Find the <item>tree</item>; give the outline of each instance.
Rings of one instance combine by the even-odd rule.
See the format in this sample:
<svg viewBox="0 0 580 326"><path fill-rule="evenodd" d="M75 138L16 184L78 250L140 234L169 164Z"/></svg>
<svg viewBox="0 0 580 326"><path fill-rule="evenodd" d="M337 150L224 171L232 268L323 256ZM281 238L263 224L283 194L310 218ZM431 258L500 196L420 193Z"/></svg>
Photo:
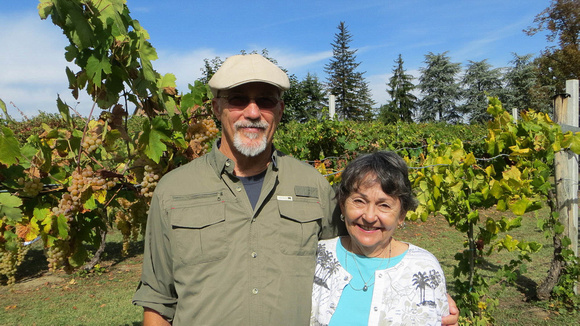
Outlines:
<svg viewBox="0 0 580 326"><path fill-rule="evenodd" d="M478 62L470 61L461 82L463 86L463 98L465 102L461 107L461 112L469 115L469 121L472 123L481 123L489 120L492 116L487 113L488 100L488 96L499 96L502 87L502 83L501 79L502 75L501 69L497 68L493 69L486 59Z"/></svg>
<svg viewBox="0 0 580 326"><path fill-rule="evenodd" d="M534 35L542 31L549 31L546 37L549 42L555 42L557 39L558 47L552 46L545 49L540 57L536 59L536 63L539 67L541 75L541 80L544 85L554 85L559 92L564 91L565 80L570 79L576 79L580 78L580 2L575 0L552 0L550 6L537 15L534 20L535 26L529 27L524 31L529 35Z"/></svg>
<svg viewBox="0 0 580 326"><path fill-rule="evenodd" d="M338 26L339 32L335 34L334 42L331 44L333 48L333 56L325 67L325 71L329 76L327 80L330 93L336 95L336 110L339 117L347 119L360 120L368 119L372 114L372 105L374 105L367 83L364 78L364 72L357 72L356 70L360 63L356 62L356 58L355 54L357 50L351 50L349 44L352 38L343 21Z"/></svg>
<svg viewBox="0 0 580 326"><path fill-rule="evenodd" d="M415 85L412 82L414 76L407 74L403 67L403 60L400 53L397 60L395 60L396 66L393 70L393 75L387 84L387 92L391 98L388 104L382 106L380 109L379 119L385 123L390 123L398 121L408 122L412 122L413 112L417 103L417 97L411 93L415 89Z"/></svg>
<svg viewBox="0 0 580 326"><path fill-rule="evenodd" d="M322 116L323 108L328 105L326 103L327 100L323 84L321 83L316 75L308 73L304 80L299 82L294 74L289 76L291 88L284 93L285 111L282 120L284 122L294 120L302 123L312 119L317 119Z"/></svg>
<svg viewBox="0 0 580 326"><path fill-rule="evenodd" d="M446 53L436 54L429 52L425 57L426 67L420 69L422 74L420 77L418 86L423 96L419 103L419 119L421 122L436 121L459 122L460 118L457 108L457 102L460 98L461 91L459 85L456 81L456 77L461 70L460 63L452 63Z"/></svg>
<svg viewBox="0 0 580 326"><path fill-rule="evenodd" d="M515 108L521 110L533 109L537 111L546 112L551 112L550 97L548 94L550 88L540 85L537 67L532 63L532 54L522 55L518 55L514 53L514 59L510 62L513 66L508 69L504 76L506 82L503 93L500 98L505 108L510 109Z"/></svg>

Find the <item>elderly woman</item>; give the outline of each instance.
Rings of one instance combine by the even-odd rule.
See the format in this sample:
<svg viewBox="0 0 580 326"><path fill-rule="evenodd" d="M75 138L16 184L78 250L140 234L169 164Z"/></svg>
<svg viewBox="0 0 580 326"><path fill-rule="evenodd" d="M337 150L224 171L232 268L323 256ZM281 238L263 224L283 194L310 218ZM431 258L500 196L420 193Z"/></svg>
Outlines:
<svg viewBox="0 0 580 326"><path fill-rule="evenodd" d="M408 177L408 168L403 159L393 152L377 152L359 157L347 166L342 175L342 181L337 191L337 196L348 235L319 242L317 262L312 298L311 325L440 325L442 317L449 314L444 274L436 258L426 250L393 238L396 228L403 225L407 211L414 210L417 206Z"/></svg>

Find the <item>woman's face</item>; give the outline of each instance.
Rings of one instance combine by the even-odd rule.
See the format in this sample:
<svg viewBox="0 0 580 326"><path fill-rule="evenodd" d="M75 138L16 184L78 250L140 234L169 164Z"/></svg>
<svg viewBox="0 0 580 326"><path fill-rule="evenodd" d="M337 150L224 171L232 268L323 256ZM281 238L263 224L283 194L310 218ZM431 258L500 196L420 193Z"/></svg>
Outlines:
<svg viewBox="0 0 580 326"><path fill-rule="evenodd" d="M341 208L344 217L347 230L351 238L351 249L354 253L371 257L385 257L385 250L389 243L398 224L403 222L405 217L405 213L402 209L400 200L396 197L392 197L384 193L379 183L375 182L371 184L362 182L358 189L350 194L345 201Z"/></svg>

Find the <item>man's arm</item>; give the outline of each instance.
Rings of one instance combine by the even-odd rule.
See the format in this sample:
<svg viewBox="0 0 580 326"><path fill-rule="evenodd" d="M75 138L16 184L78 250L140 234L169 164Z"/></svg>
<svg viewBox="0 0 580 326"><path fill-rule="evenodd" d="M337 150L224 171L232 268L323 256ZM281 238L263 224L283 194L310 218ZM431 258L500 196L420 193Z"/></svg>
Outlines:
<svg viewBox="0 0 580 326"><path fill-rule="evenodd" d="M149 308L144 308L143 326L170 326L171 324L161 315L156 311Z"/></svg>
<svg viewBox="0 0 580 326"><path fill-rule="evenodd" d="M447 316L442 317L442 325L445 326L458 326L459 312L459 311L455 302L448 293L447 295L449 308L449 313L451 313Z"/></svg>

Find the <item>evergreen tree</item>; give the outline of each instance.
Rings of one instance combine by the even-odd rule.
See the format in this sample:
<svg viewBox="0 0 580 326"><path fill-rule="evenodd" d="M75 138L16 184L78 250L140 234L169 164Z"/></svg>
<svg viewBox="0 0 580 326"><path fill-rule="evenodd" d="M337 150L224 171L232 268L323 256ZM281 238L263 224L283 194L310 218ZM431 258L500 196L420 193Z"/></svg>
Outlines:
<svg viewBox="0 0 580 326"><path fill-rule="evenodd" d="M531 54L525 55L521 55L514 54L514 59L510 62L513 66L509 68L504 77L506 84L500 98L505 108L509 110L513 108L521 110L533 109L537 111L550 112L550 99L548 95L539 96L540 93L546 93L545 89L539 84L537 67L533 63Z"/></svg>
<svg viewBox="0 0 580 326"><path fill-rule="evenodd" d="M470 61L468 65L462 80L464 104L461 107L461 112L468 115L470 123L481 123L489 120L491 117L487 112L488 100L488 96L499 96L502 89L502 74L501 69L497 68L493 69L486 59L478 62Z"/></svg>
<svg viewBox="0 0 580 326"><path fill-rule="evenodd" d="M322 117L324 107L327 106L326 101L326 96L324 87L316 75L308 73L304 80L298 82L297 78L293 75L289 76L290 80L291 88L285 92L283 97L285 104L285 111L282 117L282 122L285 122L295 120L302 123L312 119L318 119Z"/></svg>
<svg viewBox="0 0 580 326"><path fill-rule="evenodd" d="M444 121L454 123L459 122L461 117L457 108L461 92L459 84L456 82L456 78L461 70L460 63L452 63L446 53L436 54L429 52L425 57L426 67L420 69L422 73L419 80L419 88L423 96L419 104L419 119L421 122L436 121Z"/></svg>
<svg viewBox="0 0 580 326"><path fill-rule="evenodd" d="M400 53L396 61L396 67L392 70L393 74L390 78L387 84L387 92L390 96L390 100L387 104L382 106L380 110L379 119L385 123L392 123L397 121L412 122L413 112L417 103L417 97L411 93L416 88L412 82L413 76L406 73L403 67L403 60Z"/></svg>
<svg viewBox="0 0 580 326"><path fill-rule="evenodd" d="M340 22L338 28L339 32L335 34L334 43L331 44L333 48L333 56L325 67L325 71L329 76L327 80L330 93L336 96L336 111L340 118L359 120L363 120L372 116L372 107L373 103L367 82L363 79L364 72L357 72L356 70L360 63L356 62L356 58L355 54L357 50L351 50L349 44L351 41L352 37L346 27L344 22Z"/></svg>

